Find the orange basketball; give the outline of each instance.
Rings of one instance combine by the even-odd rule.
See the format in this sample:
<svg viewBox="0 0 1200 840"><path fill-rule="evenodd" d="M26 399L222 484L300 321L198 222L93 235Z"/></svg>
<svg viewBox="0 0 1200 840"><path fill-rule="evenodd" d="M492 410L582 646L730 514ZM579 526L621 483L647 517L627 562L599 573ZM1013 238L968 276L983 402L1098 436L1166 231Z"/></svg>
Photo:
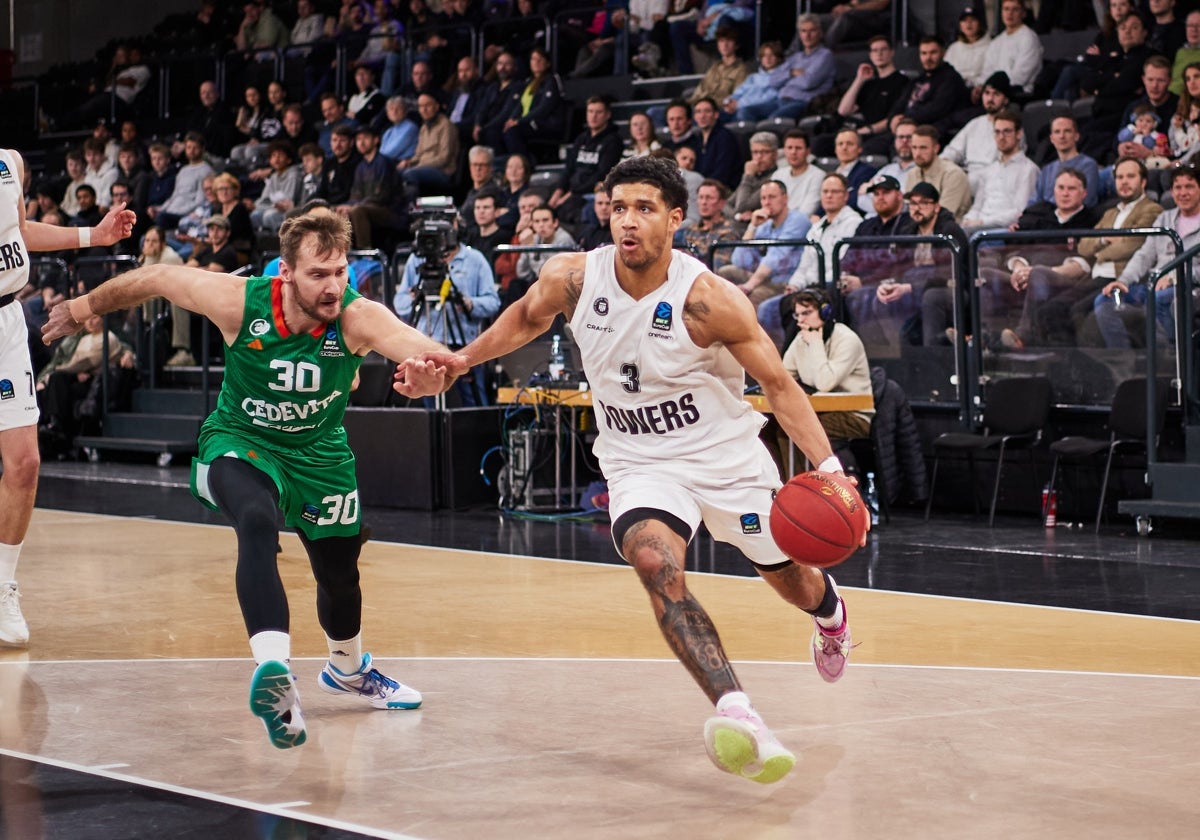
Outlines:
<svg viewBox="0 0 1200 840"><path fill-rule="evenodd" d="M851 481L846 477L812 470L794 477L777 492L771 510L770 529L777 546L794 562L822 568L830 567L842 562L858 548L869 523L869 512Z"/></svg>

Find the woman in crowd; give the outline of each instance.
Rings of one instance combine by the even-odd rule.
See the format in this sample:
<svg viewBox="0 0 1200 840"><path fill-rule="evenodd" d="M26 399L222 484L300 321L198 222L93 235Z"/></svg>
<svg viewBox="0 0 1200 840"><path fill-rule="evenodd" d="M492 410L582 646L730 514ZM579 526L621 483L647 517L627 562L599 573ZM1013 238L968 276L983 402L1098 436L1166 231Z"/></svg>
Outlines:
<svg viewBox="0 0 1200 840"><path fill-rule="evenodd" d="M530 154L529 142L536 138L553 140L560 139L564 128L563 116L566 102L561 78L552 71L551 57L543 47L534 47L529 56L530 77L518 100L519 113L514 113L505 121L504 140L508 153Z"/></svg>
<svg viewBox="0 0 1200 840"><path fill-rule="evenodd" d="M515 219L519 216L519 199L525 192L529 185L532 174L532 165L527 156L517 153L509 156L505 165L501 202L503 209L500 215L506 220ZM503 213L511 213L511 216L504 216Z"/></svg>
<svg viewBox="0 0 1200 840"><path fill-rule="evenodd" d="M645 112L637 112L631 116L629 123L630 142L624 149L623 156L628 158L645 156L662 147L657 137L651 118Z"/></svg>
<svg viewBox="0 0 1200 840"><path fill-rule="evenodd" d="M983 10L969 7L960 14L957 39L948 47L944 60L958 71L970 89L981 86L987 81L983 78L984 59L992 38L987 33L987 26Z"/></svg>

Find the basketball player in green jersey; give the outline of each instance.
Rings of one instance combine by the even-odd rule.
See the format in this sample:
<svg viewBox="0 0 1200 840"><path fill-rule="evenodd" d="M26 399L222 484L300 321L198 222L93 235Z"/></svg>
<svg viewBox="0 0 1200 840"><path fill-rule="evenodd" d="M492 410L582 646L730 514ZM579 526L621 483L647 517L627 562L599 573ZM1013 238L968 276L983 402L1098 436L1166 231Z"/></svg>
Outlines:
<svg viewBox="0 0 1200 840"><path fill-rule="evenodd" d="M374 669L361 644L361 597L358 568L360 517L354 460L341 422L361 359L371 349L396 361L445 348L398 320L388 309L348 288L349 222L323 209L287 220L280 231L280 276L244 278L181 266L151 265L113 278L92 292L55 307L43 332L45 342L79 331L87 316L127 308L157 296L210 318L225 338L226 370L216 409L203 424L192 472L193 494L230 518L238 538L237 591L257 668L251 682L250 709L263 721L273 744L283 749L303 744L306 734L290 662L289 606L276 565L277 508L282 509L286 525L295 528L308 554L317 584L317 612L331 654L317 681L323 690L383 709L418 708L422 695ZM410 398L438 393L446 387L445 369L432 363L414 362L399 389Z"/></svg>

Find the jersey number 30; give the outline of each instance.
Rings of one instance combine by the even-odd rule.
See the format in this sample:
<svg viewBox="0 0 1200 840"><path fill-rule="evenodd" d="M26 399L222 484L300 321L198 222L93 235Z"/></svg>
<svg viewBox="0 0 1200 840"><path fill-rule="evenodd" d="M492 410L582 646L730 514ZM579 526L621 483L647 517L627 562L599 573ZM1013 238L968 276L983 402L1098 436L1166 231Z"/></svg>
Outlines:
<svg viewBox="0 0 1200 840"><path fill-rule="evenodd" d="M269 388L276 391L315 392L320 389L320 368L315 364L308 362L295 363L291 361L275 359L271 361L270 366L278 374L275 382L268 383Z"/></svg>
<svg viewBox="0 0 1200 840"><path fill-rule="evenodd" d="M358 520L358 490L345 495L330 495L322 498L322 504L327 505L325 515L318 519L316 524L320 526L337 524L351 525Z"/></svg>

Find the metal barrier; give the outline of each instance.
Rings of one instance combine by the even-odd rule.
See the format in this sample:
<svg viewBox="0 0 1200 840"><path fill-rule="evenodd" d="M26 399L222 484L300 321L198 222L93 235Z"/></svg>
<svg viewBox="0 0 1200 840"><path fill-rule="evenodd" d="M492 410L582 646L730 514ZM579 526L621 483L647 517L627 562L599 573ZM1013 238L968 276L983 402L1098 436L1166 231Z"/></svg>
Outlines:
<svg viewBox="0 0 1200 840"><path fill-rule="evenodd" d="M820 244L806 239L753 239L749 240L723 241L716 242L709 246L706 258L707 264L711 268L717 250L734 249L748 247L764 248L779 247L797 247L814 249L818 255L818 287L826 288L826 253ZM782 282L786 283L788 278L784 278Z"/></svg>
<svg viewBox="0 0 1200 840"><path fill-rule="evenodd" d="M1175 299L1176 314L1175 323L1176 331L1177 389L1181 396L1185 425L1194 425L1200 418L1200 384L1197 373L1194 342L1192 338L1192 326L1194 314L1192 262L1200 253L1200 243L1183 251L1160 268L1151 271L1146 281L1147 292L1145 306L1147 357L1147 442L1148 466L1156 462L1155 442L1156 426L1156 354L1157 336L1155 287L1159 279L1172 271L1176 272ZM1188 444L1190 458L1192 443L1189 439ZM1181 350L1183 355L1182 365L1179 360Z"/></svg>

